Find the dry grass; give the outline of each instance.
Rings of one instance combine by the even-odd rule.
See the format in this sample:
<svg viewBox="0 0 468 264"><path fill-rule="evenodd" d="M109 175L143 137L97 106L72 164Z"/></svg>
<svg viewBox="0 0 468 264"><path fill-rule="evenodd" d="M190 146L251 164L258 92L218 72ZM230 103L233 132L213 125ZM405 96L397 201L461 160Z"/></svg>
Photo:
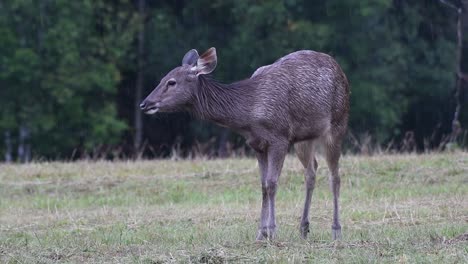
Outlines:
<svg viewBox="0 0 468 264"><path fill-rule="evenodd" d="M342 221L344 240L337 243L331 241L331 195L328 189L327 170L320 159L317 184L313 197L310 238L303 241L299 236L298 225L304 197L302 169L300 164L293 156L287 159L280 181L277 205L279 232L277 240L271 243L254 243L260 204L260 193L256 162L252 159L172 161L46 163L19 165L0 165L0 262L15 263L85 262L138 263L192 262L197 263L253 262L395 263L468 263L468 153L439 154L361 157L348 155L342 159Z"/></svg>

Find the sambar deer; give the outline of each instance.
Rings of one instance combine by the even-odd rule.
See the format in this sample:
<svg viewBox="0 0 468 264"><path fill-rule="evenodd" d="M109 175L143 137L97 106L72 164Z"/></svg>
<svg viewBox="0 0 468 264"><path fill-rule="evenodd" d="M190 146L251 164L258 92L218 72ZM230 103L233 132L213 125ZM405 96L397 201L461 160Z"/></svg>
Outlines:
<svg viewBox="0 0 468 264"><path fill-rule="evenodd" d="M341 144L346 132L349 112L349 85L346 77L339 65L331 56L318 52L306 50L294 52L279 59L272 64L258 68L250 78L229 84L223 84L209 77L217 65L217 56L215 48L210 48L199 57L197 50L191 49L184 57L181 65L169 72L158 85L140 105L141 109L148 114L159 112L187 111L202 119L209 120L232 129L245 137L249 146L255 150L261 174L262 196L262 206L257 240L273 239L276 231L275 208L275 199L278 181L289 146L294 144L297 156L305 169L305 200L300 229L302 237L306 238L309 231L309 214L311 198L315 183L316 170L318 165L315 156L316 145L324 146L325 157L330 171L330 183L333 194L333 208L332 239L341 239L341 227L339 219L339 204L340 180L338 164L341 152Z"/></svg>

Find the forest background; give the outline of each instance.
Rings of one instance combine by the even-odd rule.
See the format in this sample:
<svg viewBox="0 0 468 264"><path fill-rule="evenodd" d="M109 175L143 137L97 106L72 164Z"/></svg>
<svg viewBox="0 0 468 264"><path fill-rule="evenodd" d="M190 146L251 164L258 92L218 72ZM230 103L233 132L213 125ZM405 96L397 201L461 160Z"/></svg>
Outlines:
<svg viewBox="0 0 468 264"><path fill-rule="evenodd" d="M230 82L249 77L255 69L291 52L302 49L310 49L330 54L341 64L351 84L351 107L349 132L345 146L347 152L371 153L376 150L393 151L425 151L467 147L468 101L467 83L468 53L464 32L468 27L468 1L408 0L256 0L175 0L169 1L131 0L86 0L78 1L56 0L9 0L0 2L0 139L0 156L6 161L50 160L54 159L162 157L204 155L210 157L250 153L242 138L228 130L194 119L187 113L143 115L137 106L169 70L180 65L183 54L195 47L200 53L212 46L217 47L219 64L213 75L221 82Z"/></svg>

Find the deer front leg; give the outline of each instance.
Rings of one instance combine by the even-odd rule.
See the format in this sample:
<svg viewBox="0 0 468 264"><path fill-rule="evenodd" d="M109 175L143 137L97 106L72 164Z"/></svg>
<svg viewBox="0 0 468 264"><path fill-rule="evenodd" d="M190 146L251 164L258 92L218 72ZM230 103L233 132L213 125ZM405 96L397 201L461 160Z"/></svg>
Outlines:
<svg viewBox="0 0 468 264"><path fill-rule="evenodd" d="M280 176L284 161L288 148L288 144L277 144L269 147L267 152L268 154L268 166L266 182L266 190L268 201L268 216L267 236L269 240L274 239L276 232L275 206L275 199L277 188L277 184L279 176Z"/></svg>
<svg viewBox="0 0 468 264"><path fill-rule="evenodd" d="M262 204L260 220L257 237L256 240L263 240L267 238L268 214L268 196L266 186L266 182L268 165L267 152L256 152L260 171L261 178L262 192Z"/></svg>

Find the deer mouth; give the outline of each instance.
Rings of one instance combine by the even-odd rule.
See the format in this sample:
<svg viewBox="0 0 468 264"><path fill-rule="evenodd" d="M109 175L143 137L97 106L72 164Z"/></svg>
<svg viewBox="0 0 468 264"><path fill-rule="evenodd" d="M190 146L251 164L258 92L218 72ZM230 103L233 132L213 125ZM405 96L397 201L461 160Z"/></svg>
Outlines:
<svg viewBox="0 0 468 264"><path fill-rule="evenodd" d="M157 113L159 111L159 107L154 106L152 107L151 107L145 110L145 114L148 114L149 115Z"/></svg>

